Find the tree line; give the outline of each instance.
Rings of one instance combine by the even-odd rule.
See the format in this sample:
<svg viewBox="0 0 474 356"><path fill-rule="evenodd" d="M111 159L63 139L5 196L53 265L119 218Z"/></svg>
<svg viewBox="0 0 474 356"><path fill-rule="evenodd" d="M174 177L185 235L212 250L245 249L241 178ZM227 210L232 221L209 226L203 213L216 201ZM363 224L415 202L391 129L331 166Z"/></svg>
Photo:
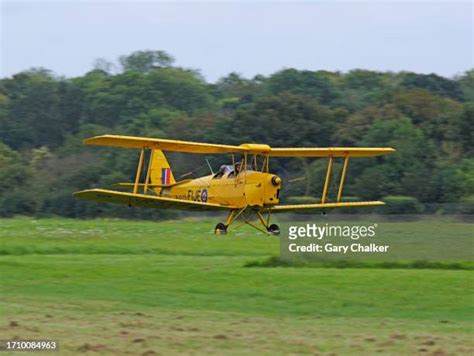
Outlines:
<svg viewBox="0 0 474 356"><path fill-rule="evenodd" d="M118 216L138 217L167 216L168 212L148 212L116 206L77 201L70 195L74 191L132 180L138 154L134 150L86 147L80 143L84 138L105 133L189 140L215 143L236 144L247 142L266 143L274 147L335 146L389 146L397 149L396 153L385 157L369 159L354 159L350 162L345 193L348 199L390 199L403 208L438 212L444 206L459 205L469 210L474 203L474 68L452 78L408 72L381 72L357 69L345 73L337 72L284 69L268 76L258 75L250 79L233 72L214 83L208 83L198 71L174 66L174 57L163 51L139 51L119 58L119 66L102 59L96 61L93 69L81 77L63 78L44 68L34 68L0 80L0 216L23 215L45 216L56 215L71 217ZM327 161L320 159L274 159L272 169L282 176L288 189L284 199L315 199L321 192ZM199 176L209 172L204 158L171 154L170 159L175 175ZM225 163L228 157L210 157L213 164ZM335 166L334 183L340 170L339 162Z"/></svg>

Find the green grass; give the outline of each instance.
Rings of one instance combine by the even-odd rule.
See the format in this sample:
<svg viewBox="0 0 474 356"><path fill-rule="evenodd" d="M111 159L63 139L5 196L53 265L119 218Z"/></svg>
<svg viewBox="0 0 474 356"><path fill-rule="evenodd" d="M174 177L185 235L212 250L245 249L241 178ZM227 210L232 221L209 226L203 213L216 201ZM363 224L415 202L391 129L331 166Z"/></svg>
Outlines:
<svg viewBox="0 0 474 356"><path fill-rule="evenodd" d="M299 259L289 260L276 255L263 260L258 260L249 262L244 265L247 267L289 267L312 268L339 268L343 269L348 268L357 268L368 269L372 268L379 269L430 269L453 270L474 270L474 263L470 261L462 261L458 262L442 261L415 260L399 261L362 261L342 259L324 260L297 260Z"/></svg>
<svg viewBox="0 0 474 356"><path fill-rule="evenodd" d="M416 353L467 354L473 351L474 273L468 270L398 268L321 268L291 267L255 268L245 267L260 261L262 265L279 252L279 239L244 229L225 236L214 236L211 231L216 221L191 219L181 221L151 222L112 220L81 221L60 219L35 220L23 218L0 220L1 316L0 332L3 338L55 339L59 341L62 355L87 351L100 354L243 354L283 354L294 353L321 354L411 354ZM415 232L422 238L432 238L436 229L430 221L393 223L401 237ZM473 226L456 222L445 222L454 225L461 236Z"/></svg>

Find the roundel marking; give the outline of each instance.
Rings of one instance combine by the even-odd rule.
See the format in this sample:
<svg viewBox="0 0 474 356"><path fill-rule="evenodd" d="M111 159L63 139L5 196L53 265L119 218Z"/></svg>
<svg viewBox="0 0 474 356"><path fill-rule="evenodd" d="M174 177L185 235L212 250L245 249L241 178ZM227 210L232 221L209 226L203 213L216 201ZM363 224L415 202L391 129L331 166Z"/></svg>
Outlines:
<svg viewBox="0 0 474 356"><path fill-rule="evenodd" d="M206 189L203 189L201 193L201 201L203 202L207 202L208 198L208 193Z"/></svg>

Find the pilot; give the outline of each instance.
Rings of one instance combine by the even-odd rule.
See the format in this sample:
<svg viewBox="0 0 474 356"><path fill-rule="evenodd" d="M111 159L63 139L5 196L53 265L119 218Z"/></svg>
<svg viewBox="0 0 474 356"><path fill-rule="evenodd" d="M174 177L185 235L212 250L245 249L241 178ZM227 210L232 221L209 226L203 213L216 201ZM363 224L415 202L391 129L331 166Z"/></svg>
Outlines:
<svg viewBox="0 0 474 356"><path fill-rule="evenodd" d="M219 178L223 177L225 173L226 173L228 169L226 165L221 165L219 169L219 171L216 175L215 178Z"/></svg>
<svg viewBox="0 0 474 356"><path fill-rule="evenodd" d="M242 162L238 162L237 164L236 162L235 169L235 175L238 175L240 171L242 166Z"/></svg>

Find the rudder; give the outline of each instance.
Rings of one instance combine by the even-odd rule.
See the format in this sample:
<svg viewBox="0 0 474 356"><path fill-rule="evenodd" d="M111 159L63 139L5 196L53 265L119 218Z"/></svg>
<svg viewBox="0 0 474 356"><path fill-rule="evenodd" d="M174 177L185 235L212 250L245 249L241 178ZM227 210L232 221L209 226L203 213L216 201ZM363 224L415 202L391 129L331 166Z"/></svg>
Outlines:
<svg viewBox="0 0 474 356"><path fill-rule="evenodd" d="M161 150L153 149L153 155L150 170L150 180L151 184L164 185L174 184L176 182L173 175L171 168L164 154Z"/></svg>

